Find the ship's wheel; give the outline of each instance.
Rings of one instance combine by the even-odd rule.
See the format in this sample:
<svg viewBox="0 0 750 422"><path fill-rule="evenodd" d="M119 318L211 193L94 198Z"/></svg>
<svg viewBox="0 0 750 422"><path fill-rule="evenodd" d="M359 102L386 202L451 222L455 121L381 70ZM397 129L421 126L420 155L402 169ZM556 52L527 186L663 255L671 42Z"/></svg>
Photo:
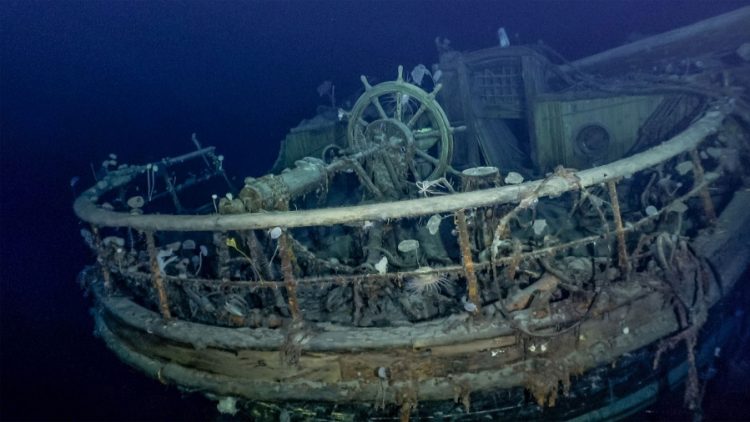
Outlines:
<svg viewBox="0 0 750 422"><path fill-rule="evenodd" d="M365 76L360 76L366 90L357 101L350 113L347 134L349 144L363 149L373 145L383 145L394 150L400 150L409 160L413 159L413 170L415 179L432 180L443 177L451 161L453 146L453 129L441 105L436 102L435 97L442 86L438 83L430 93L403 80L403 67L399 66L397 80L384 82L372 87Z"/></svg>

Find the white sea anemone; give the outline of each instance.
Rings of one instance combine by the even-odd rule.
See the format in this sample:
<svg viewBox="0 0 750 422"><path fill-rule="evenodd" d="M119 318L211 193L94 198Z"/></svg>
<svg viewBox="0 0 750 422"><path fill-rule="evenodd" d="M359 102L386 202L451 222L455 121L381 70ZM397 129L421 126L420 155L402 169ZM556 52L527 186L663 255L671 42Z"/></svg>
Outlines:
<svg viewBox="0 0 750 422"><path fill-rule="evenodd" d="M435 235L438 233L440 224L442 220L442 217L438 214L433 214L428 221L426 226L428 230L431 235Z"/></svg>
<svg viewBox="0 0 750 422"><path fill-rule="evenodd" d="M279 238L281 236L282 232L282 231L281 227L275 227L271 229L268 232L271 238L271 239L275 240Z"/></svg>
<svg viewBox="0 0 750 422"><path fill-rule="evenodd" d="M524 179L524 177L520 174L516 172L509 172L504 179L506 184L513 185L522 183Z"/></svg>
<svg viewBox="0 0 750 422"><path fill-rule="evenodd" d="M693 170L693 163L690 161L683 161L675 166L676 171L681 175L685 175L691 171Z"/></svg>
<svg viewBox="0 0 750 422"><path fill-rule="evenodd" d="M407 292L411 294L428 295L438 293L443 288L447 288L450 284L449 278L442 274L434 272L431 267L426 266L418 268L415 272L416 274L408 278L405 287Z"/></svg>
<svg viewBox="0 0 750 422"><path fill-rule="evenodd" d="M419 247L419 242L414 239L409 239L402 241L398 244L397 249L404 254L408 254L413 253L413 258L419 268L420 265L419 262L419 258L417 250Z"/></svg>
<svg viewBox="0 0 750 422"><path fill-rule="evenodd" d="M533 231L534 231L535 235L539 236L543 235L542 234L548 226L546 220L544 219L536 219L538 220L534 220L532 227Z"/></svg>
<svg viewBox="0 0 750 422"><path fill-rule="evenodd" d="M478 309L477 305L470 301L467 296L465 296L461 298L461 302L464 310L469 313L473 314L477 312L479 310Z"/></svg>
<svg viewBox="0 0 750 422"><path fill-rule="evenodd" d="M138 209L143 207L145 203L145 199L141 196L133 196L127 200L127 204L130 208L134 209Z"/></svg>
<svg viewBox="0 0 750 422"><path fill-rule="evenodd" d="M404 253L412 252L417 250L419 246L419 242L417 240L413 239L402 240L398 245L398 250Z"/></svg>
<svg viewBox="0 0 750 422"><path fill-rule="evenodd" d="M195 274L195 276L199 274L202 267L202 259L203 257L208 255L208 250L206 246L204 245L200 245L199 249L200 251L198 256L198 261L197 268ZM195 262L194 258L192 262L195 267Z"/></svg>
<svg viewBox="0 0 750 422"><path fill-rule="evenodd" d="M237 399L233 397L224 397L219 400L217 405L217 409L221 414L225 414L234 415L238 412L237 403Z"/></svg>
<svg viewBox="0 0 750 422"><path fill-rule="evenodd" d="M216 213L218 213L218 207L217 203L218 195L216 194L212 194L211 196L214 208Z"/></svg>
<svg viewBox="0 0 750 422"><path fill-rule="evenodd" d="M383 256L379 261L379 262L375 264L375 268L381 276L387 273L388 264L388 260L387 257Z"/></svg>

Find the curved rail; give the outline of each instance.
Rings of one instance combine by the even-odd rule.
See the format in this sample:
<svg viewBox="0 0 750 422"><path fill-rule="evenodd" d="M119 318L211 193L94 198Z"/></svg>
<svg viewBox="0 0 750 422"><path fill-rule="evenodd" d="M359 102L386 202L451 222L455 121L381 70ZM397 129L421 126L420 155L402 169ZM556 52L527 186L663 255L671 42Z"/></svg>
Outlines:
<svg viewBox="0 0 750 422"><path fill-rule="evenodd" d="M598 167L573 173L571 177L553 176L544 180L529 181L523 184L443 196L373 204L311 210L223 215L135 215L107 210L97 206L96 199L105 193L129 182L139 173L131 168L126 171L114 172L78 197L74 204L74 210L79 218L94 225L110 227L126 227L146 231L215 231L265 229L279 226L289 228L337 224L368 220L376 221L428 215L490 205L519 202L534 192L540 197L559 195L568 191L584 188L631 175L696 148L707 137L718 129L728 112L713 109L685 130L668 141L641 153Z"/></svg>

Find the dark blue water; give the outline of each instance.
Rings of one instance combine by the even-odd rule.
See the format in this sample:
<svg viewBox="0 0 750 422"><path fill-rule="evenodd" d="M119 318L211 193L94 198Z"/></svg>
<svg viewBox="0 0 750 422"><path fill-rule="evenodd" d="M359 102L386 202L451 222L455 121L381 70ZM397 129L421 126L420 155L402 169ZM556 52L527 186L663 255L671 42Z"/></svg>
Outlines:
<svg viewBox="0 0 750 422"><path fill-rule="evenodd" d="M506 26L513 44L544 41L570 59L585 56L623 43L631 33L656 33L737 8L747 2L648 1L544 2L426 2L394 1L218 2L104 2L0 1L0 284L0 388L0 419L129 420L140 419L205 419L214 417L213 405L197 397L184 400L176 389L164 387L120 363L93 334L88 304L75 283L76 273L93 258L79 237L79 224L72 212L71 177L80 175L82 186L92 183L90 162L97 166L110 152L118 154L120 162L138 163L191 150L190 133L197 132L204 145L215 145L227 158L229 172L240 177L267 173L287 130L315 113L316 107L327 102L315 91L320 82L332 79L340 102L360 88L360 73L378 81L395 79L397 66L437 62L434 37L448 37L457 50L471 50L495 45L497 27Z"/></svg>

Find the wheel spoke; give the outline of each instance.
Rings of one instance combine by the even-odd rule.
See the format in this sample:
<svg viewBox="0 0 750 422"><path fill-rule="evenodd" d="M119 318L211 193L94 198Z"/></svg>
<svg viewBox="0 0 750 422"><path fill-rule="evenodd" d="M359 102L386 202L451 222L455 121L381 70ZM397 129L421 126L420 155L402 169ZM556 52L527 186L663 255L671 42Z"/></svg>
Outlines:
<svg viewBox="0 0 750 422"><path fill-rule="evenodd" d="M406 124L410 129L414 127L413 126L426 109L426 105L423 103L421 103L419 108Z"/></svg>
<svg viewBox="0 0 750 422"><path fill-rule="evenodd" d="M439 136L441 132L437 129L431 129L427 131L418 131L414 134L414 138L417 139L423 139L432 137Z"/></svg>
<svg viewBox="0 0 750 422"><path fill-rule="evenodd" d="M418 149L415 149L415 154L424 159L434 165L437 166L440 164L438 159Z"/></svg>
<svg viewBox="0 0 750 422"><path fill-rule="evenodd" d="M378 97L372 97L371 102L376 108L379 114L381 119L387 119L388 117L385 112L380 102Z"/></svg>
<svg viewBox="0 0 750 422"><path fill-rule="evenodd" d="M403 115L403 108L402 99L404 95L397 91L396 96L396 102L395 119L399 121L402 121Z"/></svg>

